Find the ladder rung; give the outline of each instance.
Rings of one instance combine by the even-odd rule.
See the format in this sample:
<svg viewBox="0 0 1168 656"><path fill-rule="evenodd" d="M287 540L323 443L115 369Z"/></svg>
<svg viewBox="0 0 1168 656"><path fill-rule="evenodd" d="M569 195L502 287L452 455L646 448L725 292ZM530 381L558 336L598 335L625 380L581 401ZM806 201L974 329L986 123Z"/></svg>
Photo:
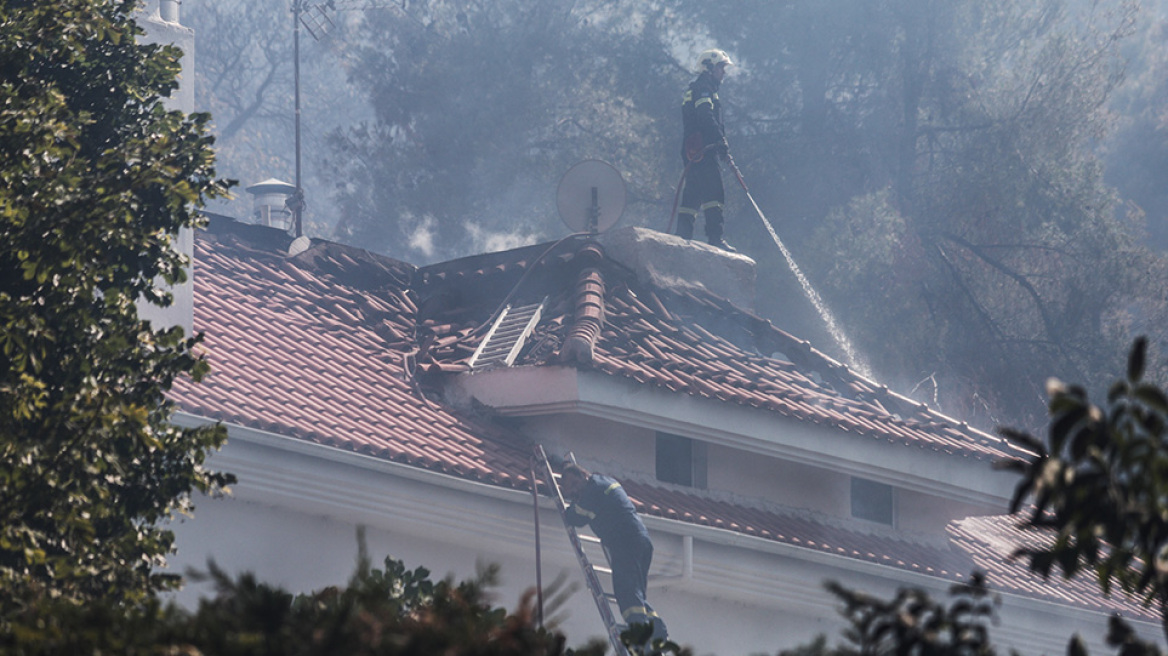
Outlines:
<svg viewBox="0 0 1168 656"><path fill-rule="evenodd" d="M592 565L592 569L596 572L606 574L611 576L612 572L610 568L594 565Z"/></svg>
<svg viewBox="0 0 1168 656"><path fill-rule="evenodd" d="M583 542L587 542L595 544L598 544L602 541L596 537L591 535L583 534L578 533L577 537Z"/></svg>

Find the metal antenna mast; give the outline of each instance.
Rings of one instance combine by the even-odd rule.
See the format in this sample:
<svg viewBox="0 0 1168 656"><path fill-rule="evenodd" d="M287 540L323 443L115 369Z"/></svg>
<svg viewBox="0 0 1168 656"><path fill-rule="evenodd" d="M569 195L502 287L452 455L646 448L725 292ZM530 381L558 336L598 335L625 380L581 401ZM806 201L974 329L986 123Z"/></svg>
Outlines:
<svg viewBox="0 0 1168 656"><path fill-rule="evenodd" d="M381 4L376 2L362 6L347 6L343 3L338 6L337 0L329 0L316 4L309 4L311 0L292 0L293 23L294 73L294 96L295 190L293 198L289 200L289 206L292 210L295 233L295 238L303 235L302 217L306 203L302 184L301 145L300 52L300 29L302 25L317 42L320 38L336 25L329 16L329 11L352 10L370 10L394 8L412 20L424 26L423 22L404 9L404 1L402 5L392 2Z"/></svg>
<svg viewBox="0 0 1168 656"><path fill-rule="evenodd" d="M302 217L304 202L304 194L302 184L301 155L301 116L300 93L300 33L301 13L304 7L304 0L293 0L293 7L294 29L293 33L294 49L294 115L295 133L294 137L295 145L295 190L292 205L295 237L302 237Z"/></svg>
<svg viewBox="0 0 1168 656"><path fill-rule="evenodd" d="M328 0L322 5L309 5L307 0L293 0L292 7L293 21L294 69L294 91L295 193L289 203L294 215L293 219L296 238L303 235L303 211L305 207L305 198L302 183L302 162L300 70L300 29L302 24L317 41L333 24L324 8L335 8L334 0ZM312 18L312 23L308 23L308 18Z"/></svg>

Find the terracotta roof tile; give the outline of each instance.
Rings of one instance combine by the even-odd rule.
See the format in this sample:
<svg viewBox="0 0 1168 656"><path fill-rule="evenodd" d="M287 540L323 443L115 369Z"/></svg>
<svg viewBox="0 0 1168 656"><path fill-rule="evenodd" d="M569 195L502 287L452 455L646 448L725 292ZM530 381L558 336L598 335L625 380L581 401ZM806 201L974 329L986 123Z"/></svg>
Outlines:
<svg viewBox="0 0 1168 656"><path fill-rule="evenodd" d="M180 381L173 395L182 409L192 413L501 486L525 489L528 473L527 447L495 425L468 417L420 393L426 381L411 379L406 365L420 345L412 333L419 322L447 343L473 348L481 338L471 317L421 321L410 280L435 281L516 275L533 264L544 246L476 258L471 277L461 263L444 263L420 272L410 266L329 243L292 258L244 247L233 238L200 233L196 241L195 326L206 333L205 346L214 371L199 386ZM1013 452L999 440L959 424L856 377L788 335L721 302L693 293L679 294L621 284L617 275L605 282L605 326L596 344L595 371L838 427L840 440L852 435L990 460ZM1133 614L1133 604L1100 599L1087 581L1047 585L1007 557L1019 536L1008 518L972 518L952 523L949 548L855 531L836 523L707 498L703 494L626 481L628 491L643 512L959 581L976 566L990 572L991 585L1000 590ZM575 274L540 292L550 294L547 313L538 328L550 337L563 336L575 306L554 294L572 294ZM703 321L725 320L732 310L759 346L749 351L701 325ZM455 355L456 348L437 359L433 351L417 353L418 371L463 372L467 355ZM551 256L546 266L571 267L570 253ZM790 355L799 363L758 355L777 351Z"/></svg>
<svg viewBox="0 0 1168 656"><path fill-rule="evenodd" d="M372 324L372 315L396 311L398 316L412 316L413 305L400 290L362 301L369 291L332 281L324 274L304 269L305 264L274 255L266 257L242 251L204 234L197 241L196 306L195 327L206 332L206 347L214 372L201 384L179 383L175 396L184 411L376 455L409 460L440 470L460 469L463 476L515 485L526 479L527 453L496 428L467 421L447 408L422 399L404 371L401 357L387 357L391 351ZM377 329L401 329L409 322L377 320ZM337 265L361 266L354 257L336 259ZM387 335L402 344L412 343L409 334ZM402 279L408 280L412 267L397 263ZM452 453L447 445L459 444L464 451Z"/></svg>

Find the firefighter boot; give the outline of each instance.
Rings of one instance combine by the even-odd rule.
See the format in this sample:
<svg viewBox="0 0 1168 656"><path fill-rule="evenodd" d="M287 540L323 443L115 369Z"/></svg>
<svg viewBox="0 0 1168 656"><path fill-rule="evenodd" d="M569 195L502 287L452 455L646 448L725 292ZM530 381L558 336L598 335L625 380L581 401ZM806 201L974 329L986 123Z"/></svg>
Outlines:
<svg viewBox="0 0 1168 656"><path fill-rule="evenodd" d="M688 212L684 208L678 213L677 220L677 226L676 235L688 240L692 239L695 226L695 215Z"/></svg>
<svg viewBox="0 0 1168 656"><path fill-rule="evenodd" d="M716 239L712 239L709 241L710 245L730 253L735 253L738 251L731 246L722 238L718 238Z"/></svg>
<svg viewBox="0 0 1168 656"><path fill-rule="evenodd" d="M722 209L719 205L705 209L705 228L709 244L726 251L733 253L737 251L726 242L723 237L723 226L724 222Z"/></svg>

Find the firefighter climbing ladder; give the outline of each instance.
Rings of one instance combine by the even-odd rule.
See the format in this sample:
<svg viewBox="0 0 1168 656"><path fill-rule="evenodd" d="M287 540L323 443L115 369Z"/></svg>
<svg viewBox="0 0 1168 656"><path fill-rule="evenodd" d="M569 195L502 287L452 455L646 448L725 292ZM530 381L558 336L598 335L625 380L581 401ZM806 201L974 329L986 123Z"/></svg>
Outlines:
<svg viewBox="0 0 1168 656"><path fill-rule="evenodd" d="M542 446L536 445L534 454L535 466L539 468L541 476L548 483L548 487L559 511L588 588L595 602L610 642L614 650L615 656L629 656L620 638L620 633L626 626L617 622L617 616L614 612L615 597L604 590L598 573L611 574L611 569L594 566L585 551L584 542L599 543L597 538L579 534L574 526L569 524L565 514L568 508L558 485L558 476L552 469ZM538 485L533 476L532 486ZM538 522L537 524L537 546L538 544Z"/></svg>

